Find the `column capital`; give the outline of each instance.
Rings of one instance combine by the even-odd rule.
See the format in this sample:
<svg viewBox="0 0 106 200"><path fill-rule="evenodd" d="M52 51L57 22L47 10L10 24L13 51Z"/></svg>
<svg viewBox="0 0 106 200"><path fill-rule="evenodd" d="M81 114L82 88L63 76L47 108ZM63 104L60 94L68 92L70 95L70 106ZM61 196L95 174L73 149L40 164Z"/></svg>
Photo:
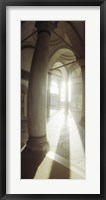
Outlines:
<svg viewBox="0 0 106 200"><path fill-rule="evenodd" d="M57 26L57 22L53 21L37 21L35 24L36 27L39 35L40 32L46 32L50 34L51 34L51 31L55 29Z"/></svg>

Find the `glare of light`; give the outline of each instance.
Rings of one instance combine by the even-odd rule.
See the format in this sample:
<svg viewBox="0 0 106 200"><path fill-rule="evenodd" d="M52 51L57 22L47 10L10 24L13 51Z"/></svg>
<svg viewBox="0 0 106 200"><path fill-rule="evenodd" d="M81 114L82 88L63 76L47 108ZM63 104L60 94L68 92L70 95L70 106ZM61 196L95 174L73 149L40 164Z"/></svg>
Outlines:
<svg viewBox="0 0 106 200"><path fill-rule="evenodd" d="M58 94L59 92L59 91L56 81L52 81L50 87L50 93L53 94Z"/></svg>
<svg viewBox="0 0 106 200"><path fill-rule="evenodd" d="M65 81L63 81L61 85L61 87L60 98L61 102L65 102L65 92L66 94L65 90L66 92L65 87Z"/></svg>
<svg viewBox="0 0 106 200"><path fill-rule="evenodd" d="M68 91L67 89L68 93L67 95L68 97L68 102L72 101L71 100L71 81L68 81L68 82L67 86L65 81L66 80L64 80L61 85L61 92L60 96L61 102L65 102L66 98L66 87L68 87Z"/></svg>
<svg viewBox="0 0 106 200"><path fill-rule="evenodd" d="M68 102L71 102L71 81L69 79L68 84Z"/></svg>
<svg viewBox="0 0 106 200"><path fill-rule="evenodd" d="M59 141L60 135L63 128L64 122L64 113L61 109L60 111L56 112L56 114L51 117L47 125L47 135L50 146L50 150L39 167L35 176L35 179L48 179L50 176L54 160L57 162L59 162L59 160L56 160L56 152ZM77 179L80 178L84 178L85 168L85 155L83 147L79 133L79 131L71 113L70 111L68 114L67 120L67 124L66 125L69 129L69 140L70 148L69 146L70 151L69 153L70 161L69 159L70 166L68 166L68 165L66 161L68 160L64 159L64 163L63 164L63 159L61 164L65 166L65 167L69 167L70 170L70 179L75 178L75 175ZM60 100L64 102L65 102L66 94L66 83L64 80L61 85L60 96ZM58 94L59 93L59 89L57 84L56 81L52 81L50 88L50 92L54 94ZM71 100L71 82L69 81L67 85L68 89L68 102L72 101Z"/></svg>
<svg viewBox="0 0 106 200"><path fill-rule="evenodd" d="M50 158L46 156L38 168L38 169L35 175L34 179L49 179L51 170L52 168L53 163L53 159Z"/></svg>

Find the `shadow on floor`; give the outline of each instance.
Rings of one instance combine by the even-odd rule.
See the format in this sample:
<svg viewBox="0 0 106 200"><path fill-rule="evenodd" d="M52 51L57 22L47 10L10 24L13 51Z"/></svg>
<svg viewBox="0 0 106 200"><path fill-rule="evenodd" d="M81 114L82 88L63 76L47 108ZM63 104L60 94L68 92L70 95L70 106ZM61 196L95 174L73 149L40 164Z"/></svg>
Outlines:
<svg viewBox="0 0 106 200"><path fill-rule="evenodd" d="M21 179L33 179L38 168L38 167L41 163L45 157L45 156L46 155L41 152L35 152L28 149L27 148L27 147L22 151L21 156Z"/></svg>
<svg viewBox="0 0 106 200"><path fill-rule="evenodd" d="M69 179L70 177L70 170L62 165L54 161L53 164L51 171L51 173L49 179Z"/></svg>

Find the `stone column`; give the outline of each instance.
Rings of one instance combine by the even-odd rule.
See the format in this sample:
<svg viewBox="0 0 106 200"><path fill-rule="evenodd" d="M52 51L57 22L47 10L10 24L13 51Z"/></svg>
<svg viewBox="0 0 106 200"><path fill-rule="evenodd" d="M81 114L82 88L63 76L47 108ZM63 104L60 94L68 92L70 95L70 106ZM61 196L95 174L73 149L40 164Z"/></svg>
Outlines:
<svg viewBox="0 0 106 200"><path fill-rule="evenodd" d="M80 122L81 125L85 126L85 65L83 65L81 66L82 78L82 114Z"/></svg>
<svg viewBox="0 0 106 200"><path fill-rule="evenodd" d="M48 67L49 45L50 37L50 24L47 22L37 22L36 27L37 25L38 33L38 38L36 46L33 57L31 69L30 74L29 86L28 91L28 102L27 106L28 112L28 125L29 139L27 145L29 149L36 151L38 150L43 151L48 151L48 143L46 137L46 100L47 102L46 95L46 86Z"/></svg>
<svg viewBox="0 0 106 200"><path fill-rule="evenodd" d="M61 87L61 81L62 80L58 79L58 92L59 90L58 97L58 109L59 111L61 107L60 104L60 99Z"/></svg>
<svg viewBox="0 0 106 200"><path fill-rule="evenodd" d="M65 110L67 113L69 108L68 101L68 94L69 96L68 91L68 82L69 78L68 71L67 72L67 76L65 80Z"/></svg>
<svg viewBox="0 0 106 200"><path fill-rule="evenodd" d="M33 178L37 169L37 168L42 161L49 149L49 145L47 141L46 134L46 120L47 116L46 111L47 110L46 105L46 100L47 102L46 95L46 85L48 69L49 44L51 34L51 30L55 27L54 26L51 22L40 21L42 22L36 22L36 25L38 33L38 37L34 52L30 73L29 82L28 93L27 106L28 126L28 130L29 136L26 147L22 153L21 160L21 167L22 165L21 172L21 177L24 178Z"/></svg>

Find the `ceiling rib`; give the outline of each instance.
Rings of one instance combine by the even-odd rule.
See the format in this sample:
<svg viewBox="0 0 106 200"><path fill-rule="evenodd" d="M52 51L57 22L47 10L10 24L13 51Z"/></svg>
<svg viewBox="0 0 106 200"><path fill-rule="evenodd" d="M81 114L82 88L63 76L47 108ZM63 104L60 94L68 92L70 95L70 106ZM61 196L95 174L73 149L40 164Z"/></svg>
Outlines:
<svg viewBox="0 0 106 200"><path fill-rule="evenodd" d="M77 62L81 59L74 61L61 65L61 66L50 69L50 71L63 67L68 65L71 64L72 64Z"/></svg>
<svg viewBox="0 0 106 200"><path fill-rule="evenodd" d="M78 52L75 51L72 46L67 43L62 37L53 30L54 33L64 42L67 46L71 48L71 49L75 54L77 57L81 57L80 56L78 53Z"/></svg>
<svg viewBox="0 0 106 200"><path fill-rule="evenodd" d="M24 42L34 34L38 31L35 31L31 33L31 34L21 41L22 44Z"/></svg>

